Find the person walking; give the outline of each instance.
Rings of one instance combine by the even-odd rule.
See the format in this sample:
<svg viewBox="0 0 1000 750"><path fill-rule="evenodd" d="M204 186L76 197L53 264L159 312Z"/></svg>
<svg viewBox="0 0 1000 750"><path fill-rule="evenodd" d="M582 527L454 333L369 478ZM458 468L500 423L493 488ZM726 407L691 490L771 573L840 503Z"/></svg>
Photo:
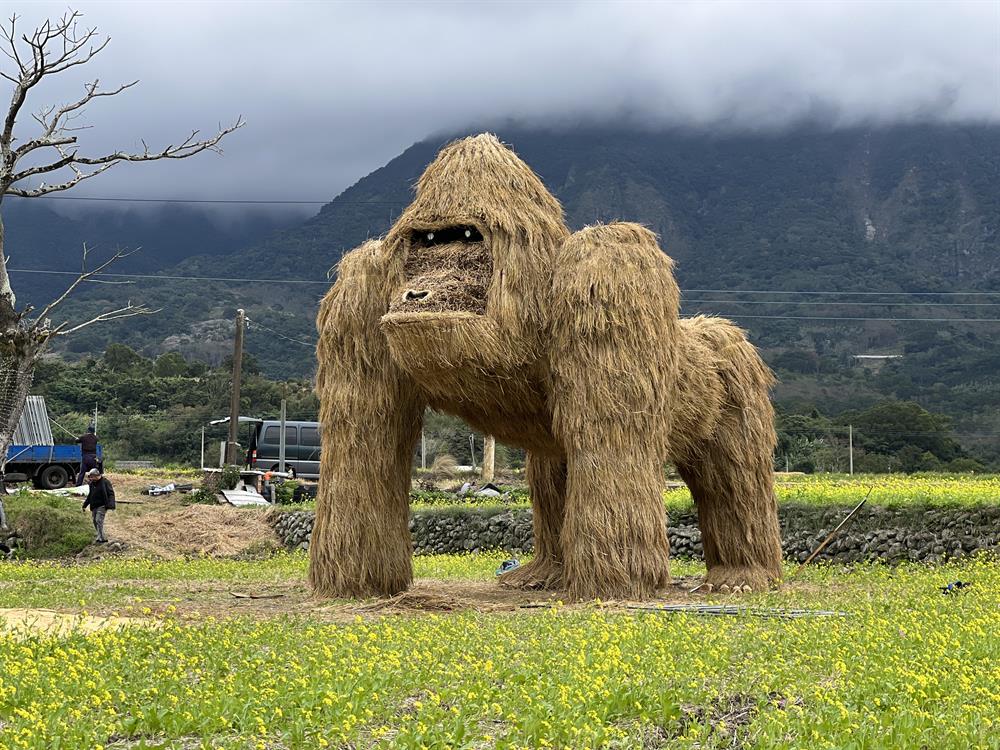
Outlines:
<svg viewBox="0 0 1000 750"><path fill-rule="evenodd" d="M94 543L101 544L108 543L104 530L104 523L107 511L116 509L116 501L114 489L110 481L103 477L99 469L93 468L86 473L86 480L89 486L88 495L82 506L84 511L90 507L94 527L97 535Z"/></svg>
<svg viewBox="0 0 1000 750"><path fill-rule="evenodd" d="M76 486L83 486L85 476L90 470L98 468L97 452L98 444L95 427L91 424L88 428L86 433L76 439L76 443L80 444L82 456L81 468L78 476Z"/></svg>

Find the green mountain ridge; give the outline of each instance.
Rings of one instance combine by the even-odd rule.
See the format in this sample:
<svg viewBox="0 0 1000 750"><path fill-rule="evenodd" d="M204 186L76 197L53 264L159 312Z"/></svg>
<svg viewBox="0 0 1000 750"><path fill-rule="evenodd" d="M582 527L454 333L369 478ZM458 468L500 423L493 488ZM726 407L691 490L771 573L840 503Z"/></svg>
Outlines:
<svg viewBox="0 0 1000 750"><path fill-rule="evenodd" d="M912 399L951 416L969 435L1000 432L995 404L1000 393L997 324L939 321L1000 318L1000 268L1000 244L995 217L1000 215L1000 126L909 125L878 129L823 130L811 127L766 134L717 134L679 130L658 132L587 128L562 132L507 128L498 132L538 173L563 204L571 227L618 219L643 222L659 234L664 250L677 261L678 278L685 291L684 313L709 312L731 317L744 326L783 379L775 398L788 408L834 411L867 407L885 397ZM169 347L216 362L227 352L234 308L242 305L254 322L246 344L268 374L284 376L307 375L313 370L314 310L327 285L323 280L346 250L385 232L410 198L419 174L449 136L419 142L339 195L310 220L226 255L188 259L171 272L185 275L319 281L315 284L254 283L243 285L178 282L144 288L150 303L165 309L158 315L87 333L71 345L83 352L102 348L109 339L124 342L151 356ZM833 296L828 292L997 292L997 296ZM94 290L77 305L94 310L115 300L115 289ZM879 368L858 367L854 354L904 354ZM769 291L765 294L735 295L737 290Z"/></svg>

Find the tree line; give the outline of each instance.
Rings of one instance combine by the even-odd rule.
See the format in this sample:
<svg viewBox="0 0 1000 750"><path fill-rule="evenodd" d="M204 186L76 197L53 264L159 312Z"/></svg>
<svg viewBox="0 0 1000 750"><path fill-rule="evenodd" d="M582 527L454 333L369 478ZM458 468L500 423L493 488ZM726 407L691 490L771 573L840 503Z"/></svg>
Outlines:
<svg viewBox="0 0 1000 750"><path fill-rule="evenodd" d="M171 351L154 359L145 357L123 344L110 344L102 355L72 362L52 357L39 362L32 392L45 397L58 439L70 440L85 430L97 410L99 434L110 459L198 465L202 427L211 446L209 461L214 460L216 443L225 438L225 426L208 427L208 422L228 415L231 378L231 361L214 367ZM853 431L854 471L978 471L991 468L967 453L955 437L947 417L927 411L914 402L884 401L870 408L828 416L817 411L795 412L779 409L776 423L779 441L775 456L776 469L811 472L848 471L848 425ZM262 373L253 355L245 355L240 413L265 419L276 419L284 398L289 419L316 421L320 406L311 379L273 380ZM451 415L429 412L425 417L423 442L415 447L414 460L418 467L422 457L428 467L445 454L462 466L482 461L483 435ZM523 468L525 455L521 449L497 445L498 467Z"/></svg>

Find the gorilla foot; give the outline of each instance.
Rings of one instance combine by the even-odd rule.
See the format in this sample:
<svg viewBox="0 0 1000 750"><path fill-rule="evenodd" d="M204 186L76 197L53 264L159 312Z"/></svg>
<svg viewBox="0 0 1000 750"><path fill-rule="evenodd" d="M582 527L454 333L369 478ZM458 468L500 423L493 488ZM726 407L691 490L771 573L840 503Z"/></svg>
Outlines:
<svg viewBox="0 0 1000 750"><path fill-rule="evenodd" d="M704 581L694 592L705 593L717 592L722 593L748 593L768 590L778 577L762 567L741 566L714 566L709 569Z"/></svg>
<svg viewBox="0 0 1000 750"><path fill-rule="evenodd" d="M538 557L522 566L503 574L499 578L500 584L505 587L529 590L555 590L563 588L563 568L561 563L548 557Z"/></svg>

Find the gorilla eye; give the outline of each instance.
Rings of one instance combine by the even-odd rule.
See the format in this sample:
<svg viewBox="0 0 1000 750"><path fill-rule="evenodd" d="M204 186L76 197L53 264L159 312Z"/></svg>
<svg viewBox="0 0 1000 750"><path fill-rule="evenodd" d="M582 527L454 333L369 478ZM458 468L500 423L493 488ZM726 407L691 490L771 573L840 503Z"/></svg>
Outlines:
<svg viewBox="0 0 1000 750"><path fill-rule="evenodd" d="M437 245L461 242L477 243L484 241L481 233L475 226L453 226L441 228L431 231L414 232L410 241L415 245L429 247Z"/></svg>

